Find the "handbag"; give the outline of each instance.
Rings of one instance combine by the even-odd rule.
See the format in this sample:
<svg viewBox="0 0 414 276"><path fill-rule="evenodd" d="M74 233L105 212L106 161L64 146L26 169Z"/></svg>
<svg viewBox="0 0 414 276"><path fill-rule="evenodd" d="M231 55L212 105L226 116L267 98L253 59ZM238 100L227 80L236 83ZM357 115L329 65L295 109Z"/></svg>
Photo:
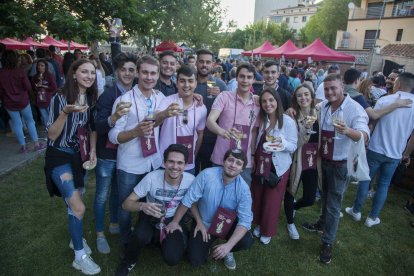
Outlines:
<svg viewBox="0 0 414 276"><path fill-rule="evenodd" d="M265 177L262 178L262 184L267 186L271 188L275 188L281 180L282 177L278 176L277 174L272 171L270 171L268 176L267 178Z"/></svg>
<svg viewBox="0 0 414 276"><path fill-rule="evenodd" d="M371 180L369 173L369 167L367 162L365 146L364 141L364 136L361 131L361 137L358 142L353 142L348 155L347 164L347 168L348 176L352 177L358 181L366 181Z"/></svg>

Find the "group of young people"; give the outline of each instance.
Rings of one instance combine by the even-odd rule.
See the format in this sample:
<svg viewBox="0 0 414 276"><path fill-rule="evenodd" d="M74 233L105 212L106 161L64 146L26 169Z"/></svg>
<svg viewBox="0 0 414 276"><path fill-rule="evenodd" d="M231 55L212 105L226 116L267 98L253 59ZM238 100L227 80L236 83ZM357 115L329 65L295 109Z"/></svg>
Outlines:
<svg viewBox="0 0 414 276"><path fill-rule="evenodd" d="M101 268L90 258L91 250L83 236L85 205L81 199L85 189L86 171L95 167L96 183L94 210L98 251L103 254L110 254L110 246L105 237L105 206L109 196L110 214L109 232L120 234L122 260L116 271L116 275L127 275L137 262L145 246L153 242L160 245L163 258L168 265L177 265L186 253L190 264L197 266L207 263L210 254L213 259L223 259L227 268L236 269L236 263L233 252L249 249L253 243L253 236L257 236L262 244L268 244L276 234L283 198L290 239L300 239L294 221L294 215L296 210L313 204L318 183L321 190L322 209L319 221L314 224L305 224L307 230L323 232L320 261L330 263L339 221L342 200L348 184L346 162L353 142L363 139L368 142L370 135L368 113L345 92L341 75L333 73L326 76L323 82L325 100L318 104L311 86L302 83L291 93L278 86L279 66L274 60L264 63L262 89L258 96L250 91L256 76L255 67L248 63L239 65L236 70L237 89L225 92L225 82L211 75L215 55L207 49L198 50L195 67L183 66L176 71L176 59L173 52L163 52L158 60L150 56L137 57L124 53L113 54L113 65L117 80L98 97L95 66L90 60L82 59L75 61L68 70L63 88L57 91L51 99L47 127L48 137L45 170L50 195L59 195L64 199L67 207L70 243L75 255L72 266L86 274L98 274ZM404 99L409 101L394 108L379 120L372 136L378 139L370 143L368 159L378 150L375 144L382 144L386 150L378 153L389 158L399 160L405 147L387 130L393 120L387 118L395 113L405 123L394 127L406 129L398 138L407 142L414 127L411 90L414 86L413 74L404 73L396 80L395 89L398 93L384 98L380 108L392 101ZM388 175L382 173L378 182L379 198L370 219L376 221L386 197ZM354 210L346 210L348 214L359 214L364 200L366 184L360 186ZM303 197L294 202L300 182L303 186ZM132 215L138 213L136 224L132 228ZM374 175L382 165L375 165L370 172ZM397 154L388 157L388 147ZM222 239L224 243L215 243L215 239ZM394 167L385 165L390 173ZM386 131L390 137L383 140Z"/></svg>

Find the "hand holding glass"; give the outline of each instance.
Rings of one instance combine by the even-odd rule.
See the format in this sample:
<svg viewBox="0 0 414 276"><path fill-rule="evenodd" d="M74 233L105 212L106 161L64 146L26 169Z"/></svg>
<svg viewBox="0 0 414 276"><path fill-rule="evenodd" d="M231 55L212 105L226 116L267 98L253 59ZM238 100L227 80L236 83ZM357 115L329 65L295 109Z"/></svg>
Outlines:
<svg viewBox="0 0 414 276"><path fill-rule="evenodd" d="M335 136L331 138L336 139L343 139L338 135L337 131L337 127L340 127L342 123L343 124L344 124L343 113L341 110L338 110L332 114L332 123L335 129Z"/></svg>
<svg viewBox="0 0 414 276"><path fill-rule="evenodd" d="M311 124L311 126L309 130L306 132L309 134L314 134L317 132L313 130L313 125L317 119L316 109L311 109L308 115L305 119L306 120L306 124Z"/></svg>

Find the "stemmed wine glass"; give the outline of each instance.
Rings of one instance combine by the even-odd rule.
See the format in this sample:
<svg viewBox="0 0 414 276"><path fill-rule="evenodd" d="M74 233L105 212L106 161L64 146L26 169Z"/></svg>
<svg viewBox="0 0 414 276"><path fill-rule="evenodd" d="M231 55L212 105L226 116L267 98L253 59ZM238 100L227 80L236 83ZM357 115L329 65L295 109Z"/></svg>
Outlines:
<svg viewBox="0 0 414 276"><path fill-rule="evenodd" d="M311 128L306 132L309 134L314 134L317 132L313 130L313 125L317 119L317 116L316 109L312 108L311 110L310 108L309 114L305 117L306 121L312 124Z"/></svg>
<svg viewBox="0 0 414 276"><path fill-rule="evenodd" d="M212 88L216 86L216 82L211 80L208 80L207 83L208 88ZM210 94L206 97L209 98L215 98L215 96L211 94Z"/></svg>
<svg viewBox="0 0 414 276"><path fill-rule="evenodd" d="M336 128L341 126L339 125L344 123L343 114L343 112L342 111L338 109L337 111L332 114L332 123L335 128L335 136L331 138L334 139L342 139L337 132Z"/></svg>
<svg viewBox="0 0 414 276"><path fill-rule="evenodd" d="M241 147L241 143L243 136L243 131L242 127L238 125L234 125L233 128L233 132L235 136L234 138L236 143L236 149L233 150L233 152L238 153L240 153L242 148Z"/></svg>

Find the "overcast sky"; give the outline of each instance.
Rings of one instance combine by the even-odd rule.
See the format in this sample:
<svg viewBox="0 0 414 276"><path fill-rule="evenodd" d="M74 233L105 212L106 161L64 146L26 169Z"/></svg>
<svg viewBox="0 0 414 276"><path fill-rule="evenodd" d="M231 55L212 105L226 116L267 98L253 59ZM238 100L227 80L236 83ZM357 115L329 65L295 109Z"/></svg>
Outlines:
<svg viewBox="0 0 414 276"><path fill-rule="evenodd" d="M247 25L253 23L254 17L254 6L255 0L222 0L221 3L222 7L227 9L227 18L223 21L226 26L228 21L233 20L237 22L238 28L242 29Z"/></svg>

